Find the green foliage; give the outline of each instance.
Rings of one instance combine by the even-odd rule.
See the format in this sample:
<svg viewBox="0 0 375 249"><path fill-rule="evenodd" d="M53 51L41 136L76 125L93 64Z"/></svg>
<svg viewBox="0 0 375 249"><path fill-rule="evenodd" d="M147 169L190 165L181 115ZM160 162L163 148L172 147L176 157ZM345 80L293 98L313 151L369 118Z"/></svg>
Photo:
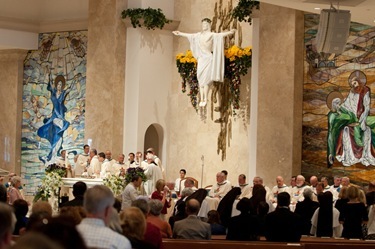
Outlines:
<svg viewBox="0 0 375 249"><path fill-rule="evenodd" d="M237 6L232 10L232 16L238 20L238 21L242 21L249 22L250 25L252 21L251 15L254 8L259 9L259 1L251 0L239 0L239 2Z"/></svg>
<svg viewBox="0 0 375 249"><path fill-rule="evenodd" d="M162 29L163 29L164 25L173 21L167 19L160 8L159 9L155 9L148 7L150 8L145 9L139 8L129 9L123 10L122 14L122 18L124 19L128 17L130 18L132 26L135 28L138 27L145 27L149 30L151 29L153 30L157 28ZM143 23L140 21L143 20Z"/></svg>

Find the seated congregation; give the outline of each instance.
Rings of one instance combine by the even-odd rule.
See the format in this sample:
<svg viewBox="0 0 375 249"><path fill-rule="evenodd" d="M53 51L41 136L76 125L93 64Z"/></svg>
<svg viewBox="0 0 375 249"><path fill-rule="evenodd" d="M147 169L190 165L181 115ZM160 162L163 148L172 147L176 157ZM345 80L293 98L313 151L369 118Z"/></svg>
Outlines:
<svg viewBox="0 0 375 249"><path fill-rule="evenodd" d="M343 238L339 243L363 243L374 246L372 242L364 241L374 239L375 231L375 211L374 204L375 182L370 182L367 194L355 185L351 184L347 177L335 177L333 186L328 186L327 178L322 178L320 183L315 176L310 178L310 185L306 184L303 176L292 177L291 186L287 186L281 176L276 176L276 185L271 189L265 186L261 177L254 177L252 186L246 183L246 176L242 174L238 176L238 185L234 186L226 179L227 171L217 172L216 183L209 189L202 188L197 189L191 179L184 179L184 187L180 187L180 198L171 198L170 191L163 179L158 180L151 195L140 195L139 189L142 184L139 176L134 176L123 192L120 201L107 186L99 185L88 188L84 182L78 181L73 187L74 199L61 205L58 215L52 215L52 208L48 202L40 201L33 204L29 213L29 204L21 198L14 200L11 205L7 203L0 203L0 248L36 248L61 248L185 248L194 246L196 248L247 248L290 247L289 243L298 243L306 248L311 247L310 243L314 243L332 244L334 238ZM202 240L209 240L211 242L202 244ZM7 198L2 198L1 202L6 202ZM332 240L320 240L328 237Z"/></svg>

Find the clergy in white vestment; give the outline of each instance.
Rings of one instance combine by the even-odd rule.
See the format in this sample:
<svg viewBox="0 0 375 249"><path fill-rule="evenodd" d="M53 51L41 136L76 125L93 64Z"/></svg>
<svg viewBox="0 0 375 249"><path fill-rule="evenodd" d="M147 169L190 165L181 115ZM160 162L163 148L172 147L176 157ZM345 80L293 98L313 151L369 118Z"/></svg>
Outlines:
<svg viewBox="0 0 375 249"><path fill-rule="evenodd" d="M113 171L111 162L106 158L102 163L101 168L100 177L102 178L106 178L112 175Z"/></svg>
<svg viewBox="0 0 375 249"><path fill-rule="evenodd" d="M321 181L324 185L323 193L324 192L330 191L331 186L328 184L328 180L327 177L321 177Z"/></svg>
<svg viewBox="0 0 375 249"><path fill-rule="evenodd" d="M255 176L253 179L253 186L257 184L258 184L262 185L265 189L266 191L266 201L271 201L273 196L271 191L269 187L264 185L263 182L263 178L258 176ZM249 198L252 196L248 197Z"/></svg>
<svg viewBox="0 0 375 249"><path fill-rule="evenodd" d="M158 167L159 165L159 167L161 170L164 181L165 179L165 171L162 165L162 163L160 159L156 154L154 149L152 148L148 148L150 149L147 149L146 159L149 154L152 154L153 158L153 160Z"/></svg>
<svg viewBox="0 0 375 249"><path fill-rule="evenodd" d="M291 202L294 204L298 202L299 201L303 201L304 199L303 192L305 188L310 188L310 186L306 185L305 180L305 179L302 175L298 175L296 178L296 186L292 188L291 193L292 193L291 198Z"/></svg>
<svg viewBox="0 0 375 249"><path fill-rule="evenodd" d="M272 203L277 202L277 195L280 193L284 192L288 192L289 196L291 193L291 192L289 188L284 182L284 180L282 176L277 176L276 179L276 183L277 183L272 189L272 194L271 201L274 202Z"/></svg>
<svg viewBox="0 0 375 249"><path fill-rule="evenodd" d="M84 145L84 152L78 156L75 166L75 170L74 168L75 173L75 177L81 177L82 174L87 171L88 162L90 159L90 154L89 156L90 149L89 145Z"/></svg>
<svg viewBox="0 0 375 249"><path fill-rule="evenodd" d="M126 172L126 166L124 162L125 156L124 154L119 154L117 160L112 166L112 170L113 170L112 174L117 176L122 175L124 176Z"/></svg>
<svg viewBox="0 0 375 249"><path fill-rule="evenodd" d="M340 191L342 187L341 182L341 177L337 176L334 176L334 184L330 186L330 190L329 190L333 195L333 199L335 202L338 198Z"/></svg>
<svg viewBox="0 0 375 249"><path fill-rule="evenodd" d="M144 188L147 196L150 196L155 190L156 183L159 179L163 179L162 173L160 169L154 162L152 157L150 155L149 158L147 160L148 163L144 170L144 172L147 178L147 180L144 184Z"/></svg>
<svg viewBox="0 0 375 249"><path fill-rule="evenodd" d="M128 154L128 161L124 164L126 164L126 168L134 168L138 167L138 166L135 161L135 154L131 152L131 153Z"/></svg>
<svg viewBox="0 0 375 249"><path fill-rule="evenodd" d="M207 213L211 210L216 210L218 206L220 201L232 188L231 184L226 181L225 182L225 177L224 173L220 172L218 172L216 176L216 183L212 185L212 187L208 194L208 195L203 201L198 216L203 217L207 217Z"/></svg>
<svg viewBox="0 0 375 249"><path fill-rule="evenodd" d="M88 167L87 170L89 176L94 176L92 177L99 178L100 176L101 168L101 164L100 160L104 162L105 156L106 155L102 152L101 151L102 155L100 157L101 158L99 161L99 156L97 154L97 150L95 149L91 149L90 151L90 155L91 159Z"/></svg>

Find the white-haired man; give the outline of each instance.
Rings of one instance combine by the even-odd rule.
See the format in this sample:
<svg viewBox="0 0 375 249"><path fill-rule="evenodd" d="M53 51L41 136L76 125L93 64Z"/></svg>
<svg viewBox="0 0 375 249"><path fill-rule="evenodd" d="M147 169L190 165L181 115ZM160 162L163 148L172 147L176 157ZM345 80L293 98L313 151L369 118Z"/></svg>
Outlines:
<svg viewBox="0 0 375 249"><path fill-rule="evenodd" d="M304 199L303 192L305 188L310 188L310 186L306 185L305 181L305 177L301 175L298 175L296 178L296 186L294 187L293 188L291 192L292 192L292 203L296 203L299 201L303 201Z"/></svg>
<svg viewBox="0 0 375 249"><path fill-rule="evenodd" d="M273 202L277 202L277 195L280 193L284 192L288 192L290 195L290 190L288 186L284 183L284 180L282 176L277 176L276 178L276 182L277 184L273 187L271 193L272 191L271 201Z"/></svg>
<svg viewBox="0 0 375 249"><path fill-rule="evenodd" d="M84 207L87 212L87 217L83 219L81 223L77 225L77 229L82 236L86 244L90 248L104 248L131 249L132 247L129 240L124 236L119 234L107 227L113 210L114 198L112 191L108 187L101 185L97 185L85 191L84 200Z"/></svg>

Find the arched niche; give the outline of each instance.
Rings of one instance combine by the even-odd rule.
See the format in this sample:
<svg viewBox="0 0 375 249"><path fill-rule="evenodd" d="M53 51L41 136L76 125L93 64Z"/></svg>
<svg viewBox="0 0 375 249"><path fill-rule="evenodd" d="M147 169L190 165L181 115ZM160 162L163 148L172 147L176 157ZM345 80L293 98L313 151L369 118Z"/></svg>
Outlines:
<svg viewBox="0 0 375 249"><path fill-rule="evenodd" d="M144 141L144 151L151 147L154 148L156 154L162 161L162 153L164 136L163 127L160 125L155 123L153 124L152 124L146 129Z"/></svg>

